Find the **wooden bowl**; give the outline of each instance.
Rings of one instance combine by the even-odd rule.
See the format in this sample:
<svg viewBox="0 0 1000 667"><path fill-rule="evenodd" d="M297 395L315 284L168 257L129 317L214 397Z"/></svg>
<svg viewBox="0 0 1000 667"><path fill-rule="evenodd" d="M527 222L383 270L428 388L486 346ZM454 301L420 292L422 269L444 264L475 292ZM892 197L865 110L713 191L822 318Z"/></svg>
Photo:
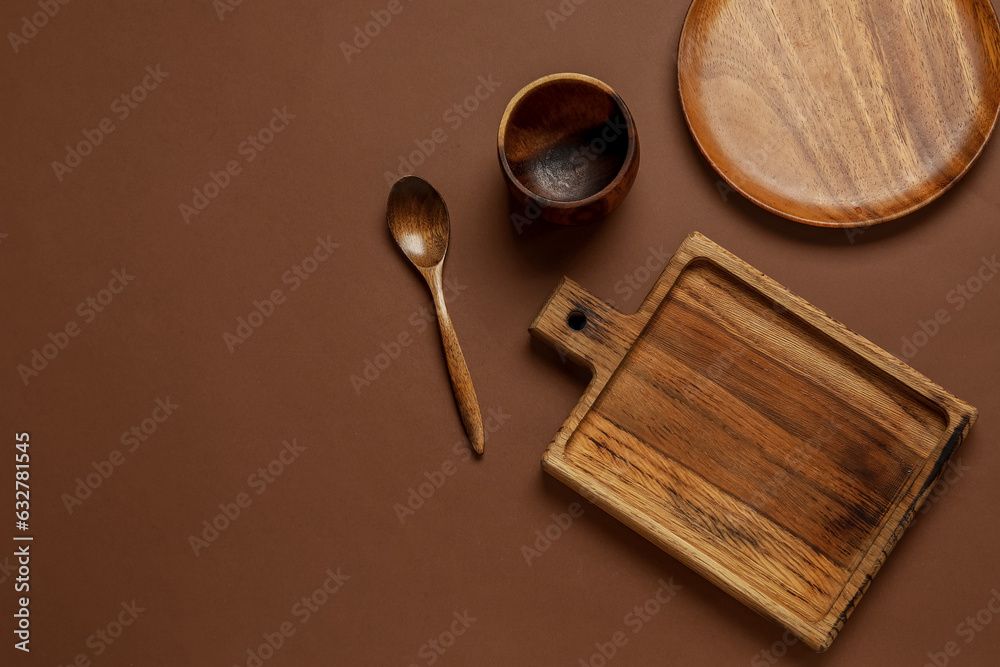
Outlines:
<svg viewBox="0 0 1000 667"><path fill-rule="evenodd" d="M540 217L551 222L567 225L587 223L603 217L619 206L633 185L639 164L639 142L633 119L623 100L608 86L599 80L581 74L563 73L543 77L526 86L513 97L503 115L498 131L498 157L511 196L530 212L533 205L538 210L528 218Z"/></svg>
<svg viewBox="0 0 1000 667"><path fill-rule="evenodd" d="M680 39L678 70L680 93L685 117L702 153L733 188L762 207L790 219L818 226L847 227L876 224L908 214L940 196L962 177L982 151L994 128L1000 106L1000 27L989 0L693 0Z"/></svg>

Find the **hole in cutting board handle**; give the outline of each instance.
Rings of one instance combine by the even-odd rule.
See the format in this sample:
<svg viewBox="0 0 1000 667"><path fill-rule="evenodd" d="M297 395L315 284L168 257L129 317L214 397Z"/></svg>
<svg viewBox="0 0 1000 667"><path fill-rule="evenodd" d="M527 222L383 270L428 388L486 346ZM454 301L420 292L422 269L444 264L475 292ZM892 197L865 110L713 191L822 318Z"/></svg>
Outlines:
<svg viewBox="0 0 1000 667"><path fill-rule="evenodd" d="M570 328L575 331L581 331L587 326L587 317L582 311L575 310L570 312L567 318L567 323Z"/></svg>

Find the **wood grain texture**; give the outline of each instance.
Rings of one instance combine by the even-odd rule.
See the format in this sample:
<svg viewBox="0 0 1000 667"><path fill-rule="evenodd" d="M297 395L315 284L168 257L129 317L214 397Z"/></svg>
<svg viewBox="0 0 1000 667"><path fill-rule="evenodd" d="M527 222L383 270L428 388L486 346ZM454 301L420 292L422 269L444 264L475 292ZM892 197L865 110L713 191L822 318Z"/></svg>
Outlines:
<svg viewBox="0 0 1000 667"><path fill-rule="evenodd" d="M522 206L535 205L543 219L560 224L580 224L594 221L608 214L620 205L633 185L639 165L639 142L635 124L625 103L611 88L599 80L581 74L565 73L543 77L526 86L513 97L501 119L498 134L498 156L505 181L512 198Z"/></svg>
<svg viewBox="0 0 1000 667"><path fill-rule="evenodd" d="M978 411L702 236L694 233L682 244L635 315L620 314L566 278L557 287L529 331L593 370L594 380L543 456L545 469L752 608L784 625L816 651L827 649L917 509L944 465L976 420Z"/></svg>
<svg viewBox="0 0 1000 667"><path fill-rule="evenodd" d="M416 176L404 176L393 185L387 202L387 223L396 243L424 278L432 294L454 397L466 432L473 450L478 454L484 454L485 435L481 413L470 373L447 309L442 281L443 265L450 239L450 220L446 204L441 196L430 184Z"/></svg>
<svg viewBox="0 0 1000 667"><path fill-rule="evenodd" d="M910 213L941 195L965 174L993 132L1000 106L1000 26L989 0L768 0L693 0L682 32L678 65L680 95L687 122L702 152L730 185L760 206L794 220L820 226L857 226L883 222Z"/></svg>

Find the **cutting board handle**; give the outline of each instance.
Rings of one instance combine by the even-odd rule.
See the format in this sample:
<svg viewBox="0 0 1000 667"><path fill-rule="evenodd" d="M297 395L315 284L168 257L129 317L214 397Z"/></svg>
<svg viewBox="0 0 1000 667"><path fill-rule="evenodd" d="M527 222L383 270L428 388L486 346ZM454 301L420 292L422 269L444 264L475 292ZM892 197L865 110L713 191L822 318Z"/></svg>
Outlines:
<svg viewBox="0 0 1000 667"><path fill-rule="evenodd" d="M546 342L575 361L593 370L596 379L609 379L641 331L633 316L623 314L588 292L578 284L567 278L563 278L529 328L531 334Z"/></svg>

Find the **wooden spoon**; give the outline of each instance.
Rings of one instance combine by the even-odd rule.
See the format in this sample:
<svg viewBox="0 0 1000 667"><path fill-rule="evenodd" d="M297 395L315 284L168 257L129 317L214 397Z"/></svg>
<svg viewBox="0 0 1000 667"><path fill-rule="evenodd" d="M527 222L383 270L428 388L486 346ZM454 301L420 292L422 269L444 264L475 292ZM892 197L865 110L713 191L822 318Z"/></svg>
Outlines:
<svg viewBox="0 0 1000 667"><path fill-rule="evenodd" d="M443 263L449 243L450 223L446 204L437 191L420 177L406 176L396 182L390 192L387 205L387 221L395 241L424 278L432 292L454 395L465 429L475 453L482 454L484 450L484 429L477 398L465 359L446 308L442 280Z"/></svg>

